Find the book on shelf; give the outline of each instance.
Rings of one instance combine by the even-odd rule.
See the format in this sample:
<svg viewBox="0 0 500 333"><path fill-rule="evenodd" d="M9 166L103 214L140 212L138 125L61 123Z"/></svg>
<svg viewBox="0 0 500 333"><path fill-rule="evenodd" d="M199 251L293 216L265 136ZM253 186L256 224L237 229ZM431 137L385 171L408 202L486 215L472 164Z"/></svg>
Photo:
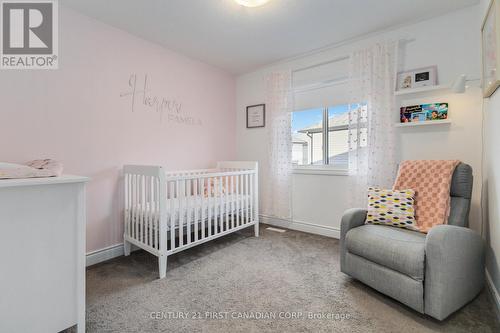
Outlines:
<svg viewBox="0 0 500 333"><path fill-rule="evenodd" d="M400 108L400 123L420 122L429 121L444 120L448 119L448 103L431 103L429 104L425 104L406 106Z"/></svg>

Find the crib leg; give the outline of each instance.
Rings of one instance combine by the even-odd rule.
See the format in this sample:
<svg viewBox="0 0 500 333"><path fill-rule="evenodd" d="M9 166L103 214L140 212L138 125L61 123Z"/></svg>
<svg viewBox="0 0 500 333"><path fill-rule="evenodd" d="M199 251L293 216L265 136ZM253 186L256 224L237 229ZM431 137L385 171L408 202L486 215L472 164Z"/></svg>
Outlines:
<svg viewBox="0 0 500 333"><path fill-rule="evenodd" d="M131 251L131 243L125 240L124 241L124 254L125 256L129 256Z"/></svg>
<svg viewBox="0 0 500 333"><path fill-rule="evenodd" d="M255 223L254 227L255 237L259 237L259 223Z"/></svg>
<svg viewBox="0 0 500 333"><path fill-rule="evenodd" d="M164 278L166 276L167 264L167 256L165 255L160 255L158 259L159 261L159 273L160 279Z"/></svg>

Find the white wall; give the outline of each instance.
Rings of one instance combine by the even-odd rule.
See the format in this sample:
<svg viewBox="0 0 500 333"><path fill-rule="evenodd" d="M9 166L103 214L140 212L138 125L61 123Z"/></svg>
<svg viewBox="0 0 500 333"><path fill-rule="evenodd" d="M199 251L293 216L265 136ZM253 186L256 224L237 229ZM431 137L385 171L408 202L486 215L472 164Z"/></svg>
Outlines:
<svg viewBox="0 0 500 333"><path fill-rule="evenodd" d="M438 66L439 83L450 83L460 74L466 74L469 78L476 79L480 78L480 43L478 28L480 6L474 6L436 18L348 43L303 57L283 61L257 71L240 76L237 80L237 147L239 159L259 160L261 167L261 183L266 181L268 156L267 149L267 127L262 129L245 129L245 106L265 102L265 75L273 70L288 69L292 70L346 56L352 51L363 47L383 38L403 39L409 40L401 57L401 69L410 69L434 65ZM473 229L479 230L480 222L479 198L481 173L481 107L482 101L479 88L471 87L464 95L433 96L429 101L450 103L449 115L453 122L450 126L444 125L427 127L397 129L402 159L459 159L473 166L475 179L473 204L470 223ZM293 178L292 199L293 221L300 222L288 226L304 230L318 232L334 236L338 234L342 212L348 208L348 176L309 175L295 174ZM260 198L266 198L264 192ZM400 110L393 110L397 115Z"/></svg>
<svg viewBox="0 0 500 333"><path fill-rule="evenodd" d="M499 202L500 198L500 156L499 152L500 140L500 132L497 125L500 124L500 91L497 90L495 94L484 102L485 131L484 138L485 162L484 170L485 172L484 180L485 188L483 193L484 197L484 235L486 239L487 247L487 271L497 291L497 297L500 292L500 206ZM481 0L481 20L486 13L490 0Z"/></svg>

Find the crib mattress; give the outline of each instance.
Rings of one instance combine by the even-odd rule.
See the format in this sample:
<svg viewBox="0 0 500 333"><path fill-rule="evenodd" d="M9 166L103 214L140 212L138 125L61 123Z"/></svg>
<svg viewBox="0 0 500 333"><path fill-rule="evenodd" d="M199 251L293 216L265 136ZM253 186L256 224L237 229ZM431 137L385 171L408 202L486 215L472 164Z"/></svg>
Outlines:
<svg viewBox="0 0 500 333"><path fill-rule="evenodd" d="M244 210L246 201L250 205L250 196L242 194L224 195L221 197L213 197L207 198L203 196L188 196L183 199L167 199L166 206L167 224L170 229L171 219L173 219L175 227L179 227L181 220L183 225L191 224L201 222L203 217L206 221L210 215L213 220L213 217L220 217L221 215L232 214ZM135 216L141 219L151 216L152 220L159 220L159 212L150 212L149 208L149 204L137 204L132 211L133 215L131 220L133 221ZM131 214L130 210L126 210L126 214Z"/></svg>

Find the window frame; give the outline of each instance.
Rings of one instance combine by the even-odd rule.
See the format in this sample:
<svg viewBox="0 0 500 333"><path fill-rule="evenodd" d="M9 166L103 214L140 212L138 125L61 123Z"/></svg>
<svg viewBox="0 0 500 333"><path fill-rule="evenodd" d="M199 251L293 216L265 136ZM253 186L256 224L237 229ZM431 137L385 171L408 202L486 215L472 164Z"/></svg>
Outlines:
<svg viewBox="0 0 500 333"><path fill-rule="evenodd" d="M310 164L304 165L293 165L292 170L294 174L325 175L342 176L348 176L348 164L344 167L340 167L329 163L329 134L330 130L329 125L329 107L320 107L317 109L322 109L322 113L323 117L322 122L322 136L323 164L319 165ZM339 128L336 130L349 130L348 124L343 126L336 126ZM292 113L305 111L306 110L297 110L292 112Z"/></svg>

